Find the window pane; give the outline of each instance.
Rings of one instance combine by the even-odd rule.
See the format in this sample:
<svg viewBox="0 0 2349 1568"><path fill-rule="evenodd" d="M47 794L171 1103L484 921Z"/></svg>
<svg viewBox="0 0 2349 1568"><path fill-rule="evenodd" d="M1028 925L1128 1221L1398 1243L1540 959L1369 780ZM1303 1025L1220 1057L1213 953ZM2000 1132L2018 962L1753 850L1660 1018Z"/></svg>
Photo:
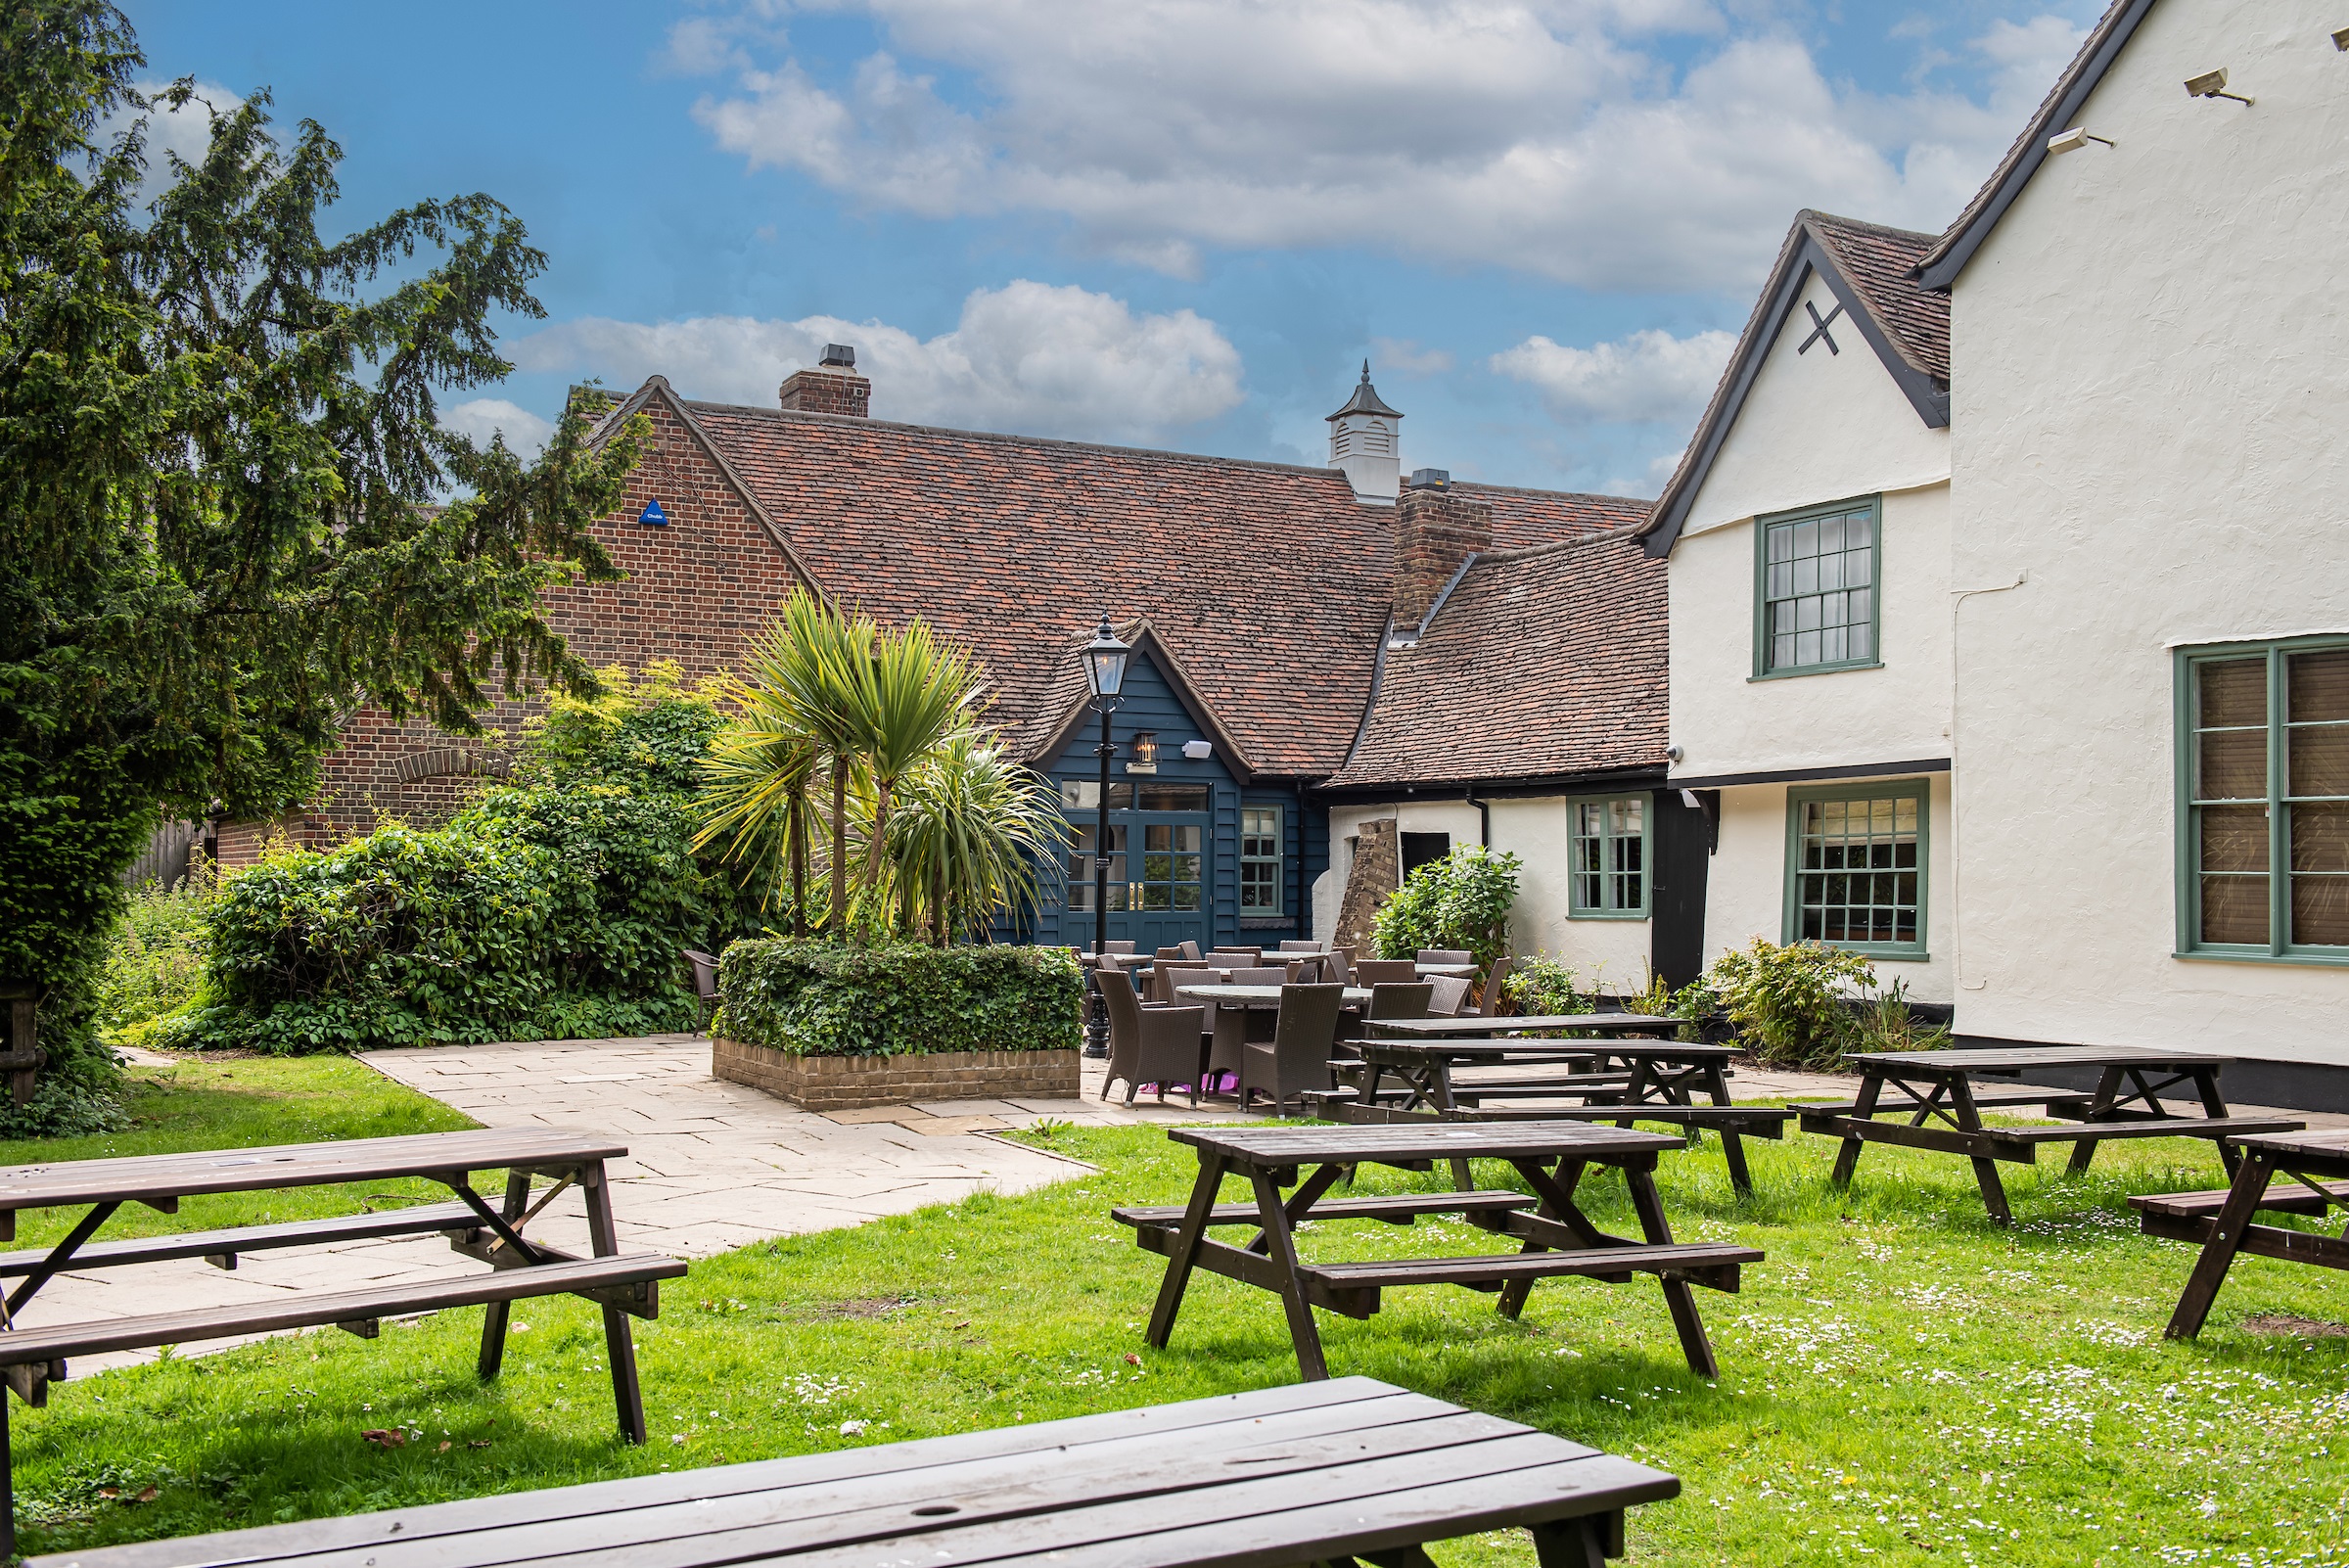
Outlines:
<svg viewBox="0 0 2349 1568"><path fill-rule="evenodd" d="M2267 664L2264 658L2203 662L2196 666L2200 700L2199 726L2264 725L2267 721Z"/></svg>
<svg viewBox="0 0 2349 1568"><path fill-rule="evenodd" d="M2291 882L2291 942L2304 945L2349 945L2349 876L2295 876Z"/></svg>
<svg viewBox="0 0 2349 1568"><path fill-rule="evenodd" d="M1173 890L1173 908L1179 910L1197 910L1201 908L1201 888L1196 884L1178 884Z"/></svg>
<svg viewBox="0 0 2349 1568"><path fill-rule="evenodd" d="M1204 811L1209 808L1208 786L1203 786L1147 783L1139 787L1138 808L1147 811ZM1119 791L1125 790L1130 793L1131 787L1113 785L1113 807L1124 804L1117 797Z"/></svg>
<svg viewBox="0 0 2349 1568"><path fill-rule="evenodd" d="M2265 945L2269 943L2268 880L2263 876L2205 875L2201 879L2201 940L2208 943L2243 944Z"/></svg>
<svg viewBox="0 0 2349 1568"><path fill-rule="evenodd" d="M1166 852L1172 850L1172 828L1164 824L1145 824L1143 828L1143 848L1145 852Z"/></svg>
<svg viewBox="0 0 2349 1568"><path fill-rule="evenodd" d="M1178 854L1172 857L1171 875L1174 880L1195 882L1201 878L1201 856ZM1267 865L1263 868L1268 873L1271 868Z"/></svg>
<svg viewBox="0 0 2349 1568"><path fill-rule="evenodd" d="M1142 907L1146 910L1166 910L1172 907L1171 889L1161 884L1150 883L1144 885L1141 891L1143 899Z"/></svg>
<svg viewBox="0 0 2349 1568"><path fill-rule="evenodd" d="M2269 867L2269 833L2266 807L2258 806L2207 807L2197 808L2200 819L2200 869L2207 872L2266 872Z"/></svg>
<svg viewBox="0 0 2349 1568"><path fill-rule="evenodd" d="M2301 805L2289 806L2290 867L2296 871L2349 872L2349 805Z"/></svg>
<svg viewBox="0 0 2349 1568"><path fill-rule="evenodd" d="M2295 796L2349 796L2349 724L2320 724L2291 727L2287 732L2289 793Z"/></svg>
<svg viewBox="0 0 2349 1568"><path fill-rule="evenodd" d="M2336 720L2349 719L2349 649L2291 655L2287 658L2288 716L2292 721Z"/></svg>
<svg viewBox="0 0 2349 1568"><path fill-rule="evenodd" d="M2197 798L2207 800L2263 800L2267 792L2267 730L2207 731L2196 738L2200 754Z"/></svg>

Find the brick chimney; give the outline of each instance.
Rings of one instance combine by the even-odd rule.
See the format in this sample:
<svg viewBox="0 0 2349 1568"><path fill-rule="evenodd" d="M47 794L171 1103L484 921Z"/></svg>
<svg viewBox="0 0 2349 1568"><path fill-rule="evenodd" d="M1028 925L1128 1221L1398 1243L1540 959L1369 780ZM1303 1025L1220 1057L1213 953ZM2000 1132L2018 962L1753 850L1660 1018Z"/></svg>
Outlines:
<svg viewBox="0 0 2349 1568"><path fill-rule="evenodd" d="M868 416L871 382L856 373L854 347L844 345L827 345L818 366L796 372L783 382L778 392L781 409L862 418Z"/></svg>
<svg viewBox="0 0 2349 1568"><path fill-rule="evenodd" d="M1399 631L1420 627L1432 606L1468 557L1492 549L1495 527L1490 503L1469 498L1451 489L1448 471L1422 468L1413 472L1398 497L1391 598L1395 626Z"/></svg>

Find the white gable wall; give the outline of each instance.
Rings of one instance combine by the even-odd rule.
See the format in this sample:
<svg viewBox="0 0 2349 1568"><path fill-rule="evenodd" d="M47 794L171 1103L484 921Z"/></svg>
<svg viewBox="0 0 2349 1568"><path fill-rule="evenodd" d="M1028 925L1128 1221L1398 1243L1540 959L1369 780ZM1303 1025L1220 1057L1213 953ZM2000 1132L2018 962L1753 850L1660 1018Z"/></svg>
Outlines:
<svg viewBox="0 0 2349 1568"><path fill-rule="evenodd" d="M2349 20L2336 0L2163 0L2142 25L2076 121L2115 141L2048 160L1954 287L1954 578L1958 588L2027 585L1966 601L1958 619L1957 806L1962 926L1958 1027L1972 1037L2225 1049L2259 1058L2349 1064L2349 969L2175 957L2173 645L2349 628L2349 320L2339 296L2349 220L2349 65L2326 34ZM2188 98L2183 79L2222 66L2256 107Z"/></svg>
<svg viewBox="0 0 2349 1568"><path fill-rule="evenodd" d="M1806 301L1824 318L1837 302L1825 279L1808 278L1698 492L1670 557L1670 739L1682 753L1673 774L1696 778L1932 761L1949 757L1949 431L1926 426L1847 311L1830 326L1838 352L1819 342L1801 347L1815 328ZM1880 493L1880 668L1757 680L1754 675L1756 517ZM1704 951L1708 958L1759 936L1784 941L1788 787L1778 782L1723 789L1717 847L1709 866ZM1955 992L1945 935L1954 932L1947 847L1948 778L1932 773L1925 914L1928 960L1877 960L1882 980L1902 979L1918 1001L1949 1002Z"/></svg>
<svg viewBox="0 0 2349 1568"><path fill-rule="evenodd" d="M1829 329L1841 351L1799 346L1814 327L1800 301L1790 313L1693 502L1669 565L1671 740L1683 754L1673 772L1695 776L1946 757L1950 671L1947 636L1949 431L1927 428L1847 313ZM1877 493L1884 493L1880 620L1882 668L1754 681L1755 517ZM1836 302L1824 280L1813 275L1802 295L1824 317Z"/></svg>

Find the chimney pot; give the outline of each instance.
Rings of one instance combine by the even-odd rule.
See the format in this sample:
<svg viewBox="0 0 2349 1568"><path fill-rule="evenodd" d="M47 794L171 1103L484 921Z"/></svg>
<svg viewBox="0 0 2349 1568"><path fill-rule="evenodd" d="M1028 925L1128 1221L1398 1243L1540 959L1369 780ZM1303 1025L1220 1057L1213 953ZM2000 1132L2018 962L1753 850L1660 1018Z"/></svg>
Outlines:
<svg viewBox="0 0 2349 1568"><path fill-rule="evenodd" d="M1450 471L1433 468L1421 468L1412 471L1409 481L1410 487L1414 489L1444 489L1449 486Z"/></svg>
<svg viewBox="0 0 2349 1568"><path fill-rule="evenodd" d="M1448 471L1419 470L1398 499L1390 595L1395 626L1400 631L1421 628L1431 607L1469 557L1491 550L1495 534L1491 504L1449 488ZM1437 484L1422 483L1428 475L1437 476Z"/></svg>
<svg viewBox="0 0 2349 1568"><path fill-rule="evenodd" d="M834 344L827 344L824 348L820 362L822 366L837 366L852 370L855 364L855 351L852 346Z"/></svg>

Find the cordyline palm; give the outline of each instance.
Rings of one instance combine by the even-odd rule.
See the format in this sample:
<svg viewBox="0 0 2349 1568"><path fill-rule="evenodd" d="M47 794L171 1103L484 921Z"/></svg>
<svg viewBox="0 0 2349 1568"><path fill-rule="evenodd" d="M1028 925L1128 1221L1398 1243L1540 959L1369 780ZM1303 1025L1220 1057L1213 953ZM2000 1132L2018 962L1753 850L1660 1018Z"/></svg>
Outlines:
<svg viewBox="0 0 2349 1568"><path fill-rule="evenodd" d="M749 727L752 714L779 745L760 762L746 758L746 770L733 784L741 807L729 823L737 835L767 836L768 849L782 849L789 841L790 796L778 778L776 791L754 797L751 780L760 764L783 773L806 766L810 783L815 769L828 761L832 787L830 877L831 897L826 928L837 933L847 921L847 793L858 761L859 721L850 702L852 671L870 662L876 630L868 619L851 616L800 587L785 600L781 621L757 632L745 646L743 677L735 683L745 717L744 745L756 754L758 730ZM710 808L723 812L717 796Z"/></svg>
<svg viewBox="0 0 2349 1568"><path fill-rule="evenodd" d="M933 941L944 946L959 932L983 935L998 911L1011 912L1037 898L1038 867L1058 868L1071 838L1054 794L1040 778L1007 758L991 731L965 730L947 738L905 776L886 842L899 915L907 929L927 928Z"/></svg>
<svg viewBox="0 0 2349 1568"><path fill-rule="evenodd" d="M930 625L917 618L896 632L882 629L860 617L866 635L866 656L845 669L839 685L854 750L872 789L872 810L863 882L868 892L877 885L883 869L895 794L907 775L966 726L980 690L976 664L963 651L940 644Z"/></svg>
<svg viewBox="0 0 2349 1568"><path fill-rule="evenodd" d="M806 936L806 886L810 839L819 833L823 821L814 797L814 781L826 762L825 749L768 690L732 677L721 677L713 684L736 710L734 720L719 732L703 766L707 783L701 802L702 825L693 844L697 851L721 838L727 839L724 859L770 866L762 896L762 907L788 885L793 935Z"/></svg>

